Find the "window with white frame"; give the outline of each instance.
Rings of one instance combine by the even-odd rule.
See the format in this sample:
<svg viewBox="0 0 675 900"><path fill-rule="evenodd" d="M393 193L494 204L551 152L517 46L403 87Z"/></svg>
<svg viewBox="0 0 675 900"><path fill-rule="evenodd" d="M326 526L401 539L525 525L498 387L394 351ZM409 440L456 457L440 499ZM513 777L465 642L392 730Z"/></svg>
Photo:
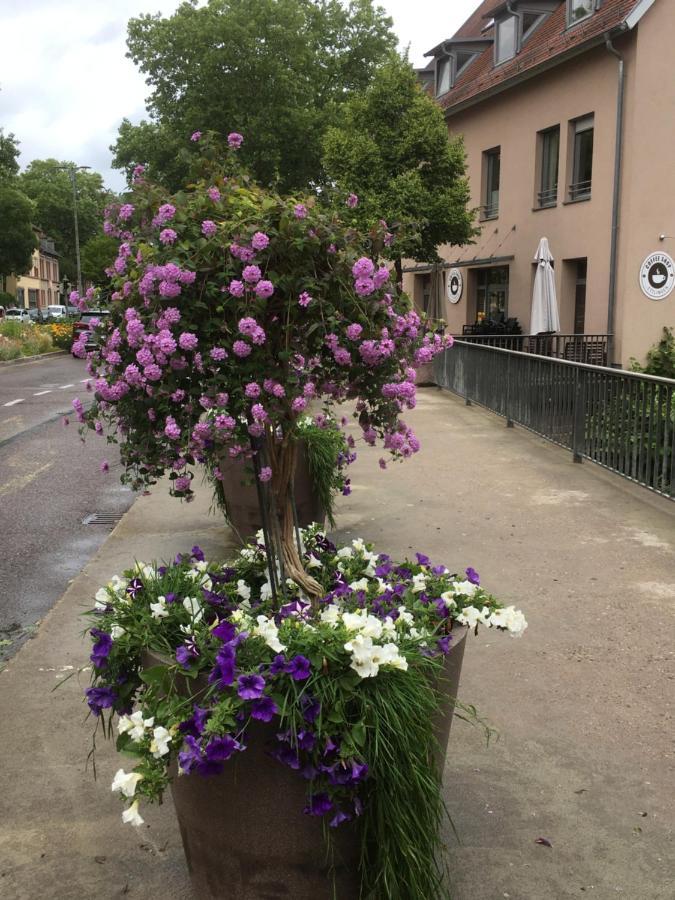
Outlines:
<svg viewBox="0 0 675 900"><path fill-rule="evenodd" d="M572 25L591 15L594 11L596 4L596 0L568 0L568 24Z"/></svg>
<svg viewBox="0 0 675 900"><path fill-rule="evenodd" d="M495 64L498 65L514 57L517 49L518 27L518 16L511 15L496 22L495 29Z"/></svg>
<svg viewBox="0 0 675 900"><path fill-rule="evenodd" d="M437 61L436 68L436 96L440 96L448 92L451 86L451 61L449 57L442 57Z"/></svg>
<svg viewBox="0 0 675 900"><path fill-rule="evenodd" d="M594 132L594 115L589 115L571 122L572 148L572 174L569 190L569 201L591 199L593 162Z"/></svg>

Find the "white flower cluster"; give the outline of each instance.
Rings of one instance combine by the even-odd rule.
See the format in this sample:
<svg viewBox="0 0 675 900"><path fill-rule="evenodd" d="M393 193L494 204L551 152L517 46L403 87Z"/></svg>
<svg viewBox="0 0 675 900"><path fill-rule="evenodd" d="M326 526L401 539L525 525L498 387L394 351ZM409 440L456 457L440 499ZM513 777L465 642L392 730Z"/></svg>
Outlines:
<svg viewBox="0 0 675 900"><path fill-rule="evenodd" d="M374 644L372 638L359 633L344 645L345 649L352 654L350 667L356 671L361 678L376 677L381 666L387 666L406 671L408 667L408 662L400 653L396 643L387 643L383 645Z"/></svg>
<svg viewBox="0 0 675 900"><path fill-rule="evenodd" d="M128 584L127 579L114 575L107 585L99 589L95 595L95 609L100 611L105 609L111 601L112 597L123 602L129 602L129 597L124 593Z"/></svg>
<svg viewBox="0 0 675 900"><path fill-rule="evenodd" d="M496 610L491 612L488 607L479 608L471 606L465 608L456 618L459 623L466 625L472 629L480 623L488 627L494 627L506 630L513 636L520 637L528 626L527 622L522 612L513 606Z"/></svg>
<svg viewBox="0 0 675 900"><path fill-rule="evenodd" d="M138 710L129 716L123 715L119 717L118 730L120 734L128 733L131 739L136 742L143 740L148 730L152 729L152 737L150 748L154 758L158 759L169 753L172 733L163 726L154 727L154 717L144 719L142 712Z"/></svg>
<svg viewBox="0 0 675 900"><path fill-rule="evenodd" d="M338 603L333 603L320 612L320 621L333 627L337 627L341 624L356 635L343 646L352 655L351 666L362 678L377 676L380 666L388 666L404 670L408 668L407 660L401 655L396 640L400 637L401 630L390 616L383 620L362 610L355 612L344 612ZM413 617L401 606L397 622L404 626L412 625ZM391 640L383 645L372 643L384 637ZM411 628L409 634L413 637L421 636L416 630Z"/></svg>
<svg viewBox="0 0 675 900"><path fill-rule="evenodd" d="M136 772L126 773L123 769L119 769L115 775L112 784L111 790L114 792L121 792L125 797L130 798L134 796L138 782L142 779L142 775ZM139 800L134 800L132 804L122 812L122 818L123 822L138 827L144 823L144 819L139 815Z"/></svg>
<svg viewBox="0 0 675 900"><path fill-rule="evenodd" d="M287 647L279 641L278 629L274 620L263 615L257 616L257 624L253 629L253 634L257 636L262 637L265 642L271 649L277 653L283 652Z"/></svg>

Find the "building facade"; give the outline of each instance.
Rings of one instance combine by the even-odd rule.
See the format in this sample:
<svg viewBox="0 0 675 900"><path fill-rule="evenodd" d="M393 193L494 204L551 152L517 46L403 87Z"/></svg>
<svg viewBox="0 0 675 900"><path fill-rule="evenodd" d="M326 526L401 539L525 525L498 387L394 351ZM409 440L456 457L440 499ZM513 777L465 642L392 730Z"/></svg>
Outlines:
<svg viewBox="0 0 675 900"><path fill-rule="evenodd" d="M59 255L52 240L38 233L38 246L33 252L30 270L26 274L19 276L8 276L5 280L5 290L16 297L17 306L30 309L43 309L49 305L62 303L61 296L59 262Z"/></svg>
<svg viewBox="0 0 675 900"><path fill-rule="evenodd" d="M675 85L671 57L675 41L675 2L668 0L485 0L455 35L430 51L431 62L419 75L444 109L451 135L464 135L472 197L480 233L471 246L441 248L444 317L452 334L487 318L500 325L512 319L528 334L535 269L534 256L541 237L547 236L553 256L562 334L612 334L612 362L627 365L632 356L642 361L648 349L660 338L663 326L675 326ZM433 280L428 267L407 265L403 283L421 308L428 304Z"/></svg>

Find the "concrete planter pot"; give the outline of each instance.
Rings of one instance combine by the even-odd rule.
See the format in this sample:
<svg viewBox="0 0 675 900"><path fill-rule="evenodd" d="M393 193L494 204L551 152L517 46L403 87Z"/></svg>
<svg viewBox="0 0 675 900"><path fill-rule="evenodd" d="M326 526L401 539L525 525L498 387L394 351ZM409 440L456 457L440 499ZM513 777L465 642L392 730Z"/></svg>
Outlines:
<svg viewBox="0 0 675 900"><path fill-rule="evenodd" d="M254 535L263 526L259 508L257 487L251 480L251 475L246 462L240 459L234 460L223 454L219 460L219 467L223 477L222 483L228 522L243 543ZM298 455L294 487L295 500L299 526L306 527L314 522L324 524L325 512L316 496L310 472L308 456L304 442L299 442L298 447Z"/></svg>
<svg viewBox="0 0 675 900"><path fill-rule="evenodd" d="M199 900L275 900L283 898L298 900L354 900L360 893L359 863L360 847L358 823L331 830L334 849L334 869L326 851L322 820L302 814L307 801L307 783L298 772L289 769L268 755L267 748L277 729L273 723L252 722L246 734L247 749L227 762L221 775L205 778L197 774L173 776L172 793L195 898ZM439 767L443 767L458 688L467 628L457 628L445 665L440 688L449 699L434 725L439 747ZM166 664L167 660L151 652L146 652L145 666Z"/></svg>

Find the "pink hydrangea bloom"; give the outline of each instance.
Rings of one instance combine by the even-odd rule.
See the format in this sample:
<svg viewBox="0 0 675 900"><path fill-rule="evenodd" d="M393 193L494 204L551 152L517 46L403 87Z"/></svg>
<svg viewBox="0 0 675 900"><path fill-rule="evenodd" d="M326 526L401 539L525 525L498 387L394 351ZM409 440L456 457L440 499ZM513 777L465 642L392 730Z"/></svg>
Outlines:
<svg viewBox="0 0 675 900"><path fill-rule="evenodd" d="M211 358L216 361L222 361L227 357L227 353L224 348L219 347L215 347L211 349L209 354Z"/></svg>
<svg viewBox="0 0 675 900"><path fill-rule="evenodd" d="M262 250L266 249L269 244L270 240L268 236L265 233L258 231L253 236L251 240L251 246L256 250Z"/></svg>
<svg viewBox="0 0 675 900"><path fill-rule="evenodd" d="M255 287L255 292L258 297L265 299L269 298L274 292L274 286L272 282L268 280L260 280Z"/></svg>
<svg viewBox="0 0 675 900"><path fill-rule="evenodd" d="M366 257L360 257L352 267L352 273L355 279L370 278L373 274L375 268L372 260Z"/></svg>
<svg viewBox="0 0 675 900"><path fill-rule="evenodd" d="M263 422L267 421L268 415L266 411L262 405L258 403L253 405L251 409L251 413L254 420L259 422Z"/></svg>
<svg viewBox="0 0 675 900"><path fill-rule="evenodd" d="M213 202L217 202L220 200L221 196L220 192L218 188L214 186L207 189L207 194Z"/></svg>
<svg viewBox="0 0 675 900"><path fill-rule="evenodd" d="M252 399L256 399L260 396L261 392L261 388L256 382L251 382L246 385L244 393L247 398Z"/></svg>
<svg viewBox="0 0 675 900"><path fill-rule="evenodd" d="M242 281L235 279L230 282L228 289L229 293L233 296L238 297L242 297L245 291L245 287Z"/></svg>
<svg viewBox="0 0 675 900"><path fill-rule="evenodd" d="M119 210L118 217L121 221L126 221L132 217L135 210L134 204L126 203L121 206Z"/></svg>
<svg viewBox="0 0 675 900"><path fill-rule="evenodd" d="M358 205L359 199L357 195L353 193L350 193L347 198L346 203L348 207L353 209Z"/></svg>
<svg viewBox="0 0 675 900"><path fill-rule="evenodd" d="M307 400L303 397L296 397L292 403L292 410L297 413L302 411L306 408L307 404Z"/></svg>
<svg viewBox="0 0 675 900"><path fill-rule="evenodd" d="M181 433L180 428L172 416L167 416L165 422L164 434L171 440L179 440Z"/></svg>
<svg viewBox="0 0 675 900"><path fill-rule="evenodd" d="M190 140L194 142L198 142L202 136L202 132L200 131L195 131L191 136Z"/></svg>
<svg viewBox="0 0 675 900"><path fill-rule="evenodd" d="M356 280L354 284L354 289L359 296L368 296L375 291L375 285L373 279L368 277L363 277Z"/></svg>
<svg viewBox="0 0 675 900"><path fill-rule="evenodd" d="M243 269L242 276L245 282L252 284L257 283L260 279L262 274L260 268L255 265L248 265Z"/></svg>
<svg viewBox="0 0 675 900"><path fill-rule="evenodd" d="M174 298L180 295L182 290L180 285L174 282L162 281L159 286L159 292L161 296L168 298Z"/></svg>
<svg viewBox="0 0 675 900"><path fill-rule="evenodd" d="M258 477L261 482L267 482L271 480L272 476L272 469L269 467L262 467Z"/></svg>
<svg viewBox="0 0 675 900"><path fill-rule="evenodd" d="M306 206L301 203L297 203L299 204L295 204L293 209L295 217L299 219L303 219L307 217L308 211Z"/></svg>
<svg viewBox="0 0 675 900"><path fill-rule="evenodd" d="M172 244L176 241L177 237L176 231L170 228L166 228L161 231L159 237L160 242L164 244Z"/></svg>
<svg viewBox="0 0 675 900"><path fill-rule="evenodd" d="M305 291L301 293L298 299L298 302L301 307L306 308L310 303L313 299L309 293Z"/></svg>
<svg viewBox="0 0 675 900"><path fill-rule="evenodd" d="M362 325L355 323L349 325L346 330L347 337L351 340L358 340L363 330Z"/></svg>
<svg viewBox="0 0 675 900"><path fill-rule="evenodd" d="M240 147L243 142L243 136L239 133L233 132L228 135L227 140L230 148L237 149Z"/></svg>
<svg viewBox="0 0 675 900"><path fill-rule="evenodd" d="M198 344L198 339L195 334L188 332L182 332L178 340L179 345L182 350L193 350L197 348Z"/></svg>
<svg viewBox="0 0 675 900"><path fill-rule="evenodd" d="M375 273L373 277L374 284L376 289L380 289L389 279L390 275L389 271L386 266L381 266Z"/></svg>
<svg viewBox="0 0 675 900"><path fill-rule="evenodd" d="M240 340L236 340L233 345L233 351L236 356L240 358L247 357L251 352L251 347L245 342Z"/></svg>
<svg viewBox="0 0 675 900"><path fill-rule="evenodd" d="M245 335L252 335L258 326L257 322L254 318L250 317L245 317L240 319L238 323L238 328L240 332Z"/></svg>
<svg viewBox="0 0 675 900"><path fill-rule="evenodd" d="M201 225L201 231L206 237L210 237L216 234L217 230L217 224L211 220L204 220Z"/></svg>

